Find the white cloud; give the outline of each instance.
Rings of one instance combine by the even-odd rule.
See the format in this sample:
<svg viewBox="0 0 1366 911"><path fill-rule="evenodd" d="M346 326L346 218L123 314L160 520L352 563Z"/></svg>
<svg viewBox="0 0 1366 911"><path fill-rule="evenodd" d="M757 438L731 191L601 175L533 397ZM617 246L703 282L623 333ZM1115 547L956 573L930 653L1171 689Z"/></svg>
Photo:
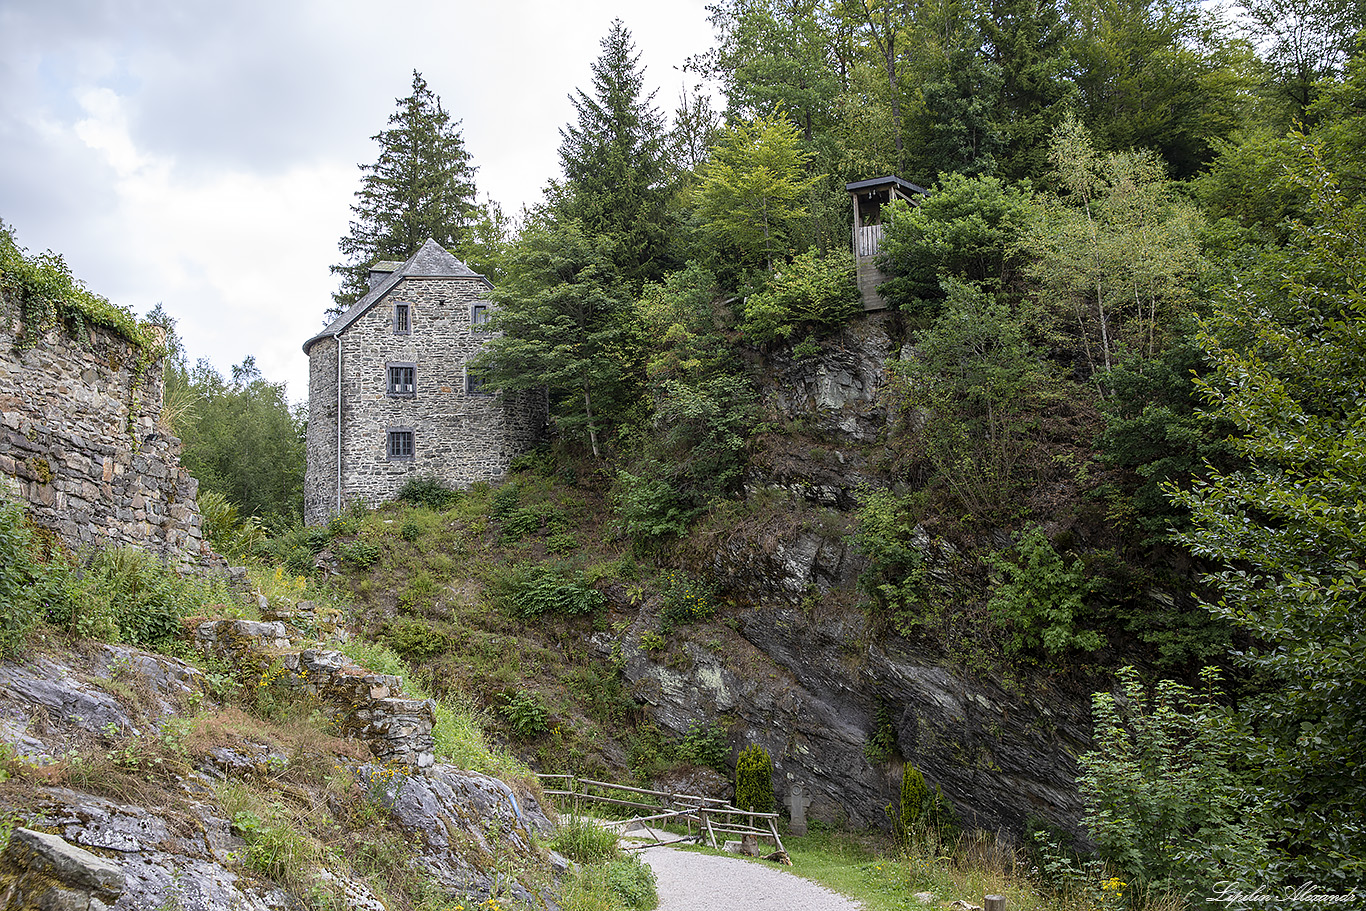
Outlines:
<svg viewBox="0 0 1366 911"><path fill-rule="evenodd" d="M671 110L684 77L673 68L711 43L702 0L623 5L619 0L525 0L513 4L396 0L381 7L355 0L125 0L0 0L0 213L27 247L60 251L91 289L143 314L160 301L178 321L190 357L209 357L221 372L252 354L269 379L287 381L292 399L305 398L307 364L299 346L319 329L335 283L329 273L360 176L356 166L377 154L370 137L381 129L418 68L457 120L478 170L478 188L515 213L558 173L559 128L574 115L567 95L590 84L589 69L613 17L620 16L632 32L661 108Z"/></svg>

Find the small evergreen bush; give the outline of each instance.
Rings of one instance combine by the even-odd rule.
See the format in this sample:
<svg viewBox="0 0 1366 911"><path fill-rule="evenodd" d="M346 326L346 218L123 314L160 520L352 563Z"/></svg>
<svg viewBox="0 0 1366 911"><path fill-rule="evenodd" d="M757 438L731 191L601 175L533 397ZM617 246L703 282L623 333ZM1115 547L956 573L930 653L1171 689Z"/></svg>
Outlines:
<svg viewBox="0 0 1366 911"><path fill-rule="evenodd" d="M909 842L932 834L942 843L951 843L958 833L956 814L938 786L932 787L925 782L922 772L908 762L903 771L899 805L893 820L899 837Z"/></svg>
<svg viewBox="0 0 1366 911"><path fill-rule="evenodd" d="M735 805L739 808L756 812L772 812L775 805L772 777L772 763L769 753L761 746L753 743L738 755L735 772Z"/></svg>

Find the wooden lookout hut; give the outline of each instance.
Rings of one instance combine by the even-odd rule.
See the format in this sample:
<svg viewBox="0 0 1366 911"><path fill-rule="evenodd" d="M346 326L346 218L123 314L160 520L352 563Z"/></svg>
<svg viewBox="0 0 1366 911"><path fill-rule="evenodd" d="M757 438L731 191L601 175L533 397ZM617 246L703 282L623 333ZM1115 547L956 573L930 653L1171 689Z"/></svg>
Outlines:
<svg viewBox="0 0 1366 911"><path fill-rule="evenodd" d="M929 195L926 189L895 176L888 176L845 184L853 199L854 209L853 232L853 251L856 265L858 286L864 310L869 311L885 309L887 304L877 292L877 288L887 278L875 264L883 235L883 209L898 198L916 205L919 196Z"/></svg>

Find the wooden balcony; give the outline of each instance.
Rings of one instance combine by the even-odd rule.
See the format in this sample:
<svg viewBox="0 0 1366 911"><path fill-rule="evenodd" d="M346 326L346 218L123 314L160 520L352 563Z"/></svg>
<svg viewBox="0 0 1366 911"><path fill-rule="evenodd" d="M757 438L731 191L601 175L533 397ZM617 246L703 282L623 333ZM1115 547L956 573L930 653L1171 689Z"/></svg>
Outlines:
<svg viewBox="0 0 1366 911"><path fill-rule="evenodd" d="M855 256L860 259L877 255L883 235L883 228L882 224L854 227L853 240L853 248Z"/></svg>

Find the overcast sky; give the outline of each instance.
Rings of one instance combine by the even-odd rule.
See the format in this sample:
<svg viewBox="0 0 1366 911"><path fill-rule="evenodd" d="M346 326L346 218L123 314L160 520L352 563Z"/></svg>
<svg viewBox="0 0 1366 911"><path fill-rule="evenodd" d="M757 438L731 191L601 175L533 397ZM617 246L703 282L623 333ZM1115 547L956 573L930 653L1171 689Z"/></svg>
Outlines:
<svg viewBox="0 0 1366 911"><path fill-rule="evenodd" d="M191 360L206 357L222 372L252 354L268 379L287 382L292 401L307 398L307 362L300 345L319 330L336 283L330 274L360 176L357 164L374 162L378 148L369 138L384 128L397 99L410 93L412 70L418 69L461 127L480 191L513 212L537 200L544 183L558 175L558 130L574 116L568 93L591 86L589 69L615 16L631 31L662 111L671 112L688 77L677 68L712 45L703 0L391 0L0 0L0 216L31 252L58 251L90 289L144 316L159 301L176 320Z"/></svg>

